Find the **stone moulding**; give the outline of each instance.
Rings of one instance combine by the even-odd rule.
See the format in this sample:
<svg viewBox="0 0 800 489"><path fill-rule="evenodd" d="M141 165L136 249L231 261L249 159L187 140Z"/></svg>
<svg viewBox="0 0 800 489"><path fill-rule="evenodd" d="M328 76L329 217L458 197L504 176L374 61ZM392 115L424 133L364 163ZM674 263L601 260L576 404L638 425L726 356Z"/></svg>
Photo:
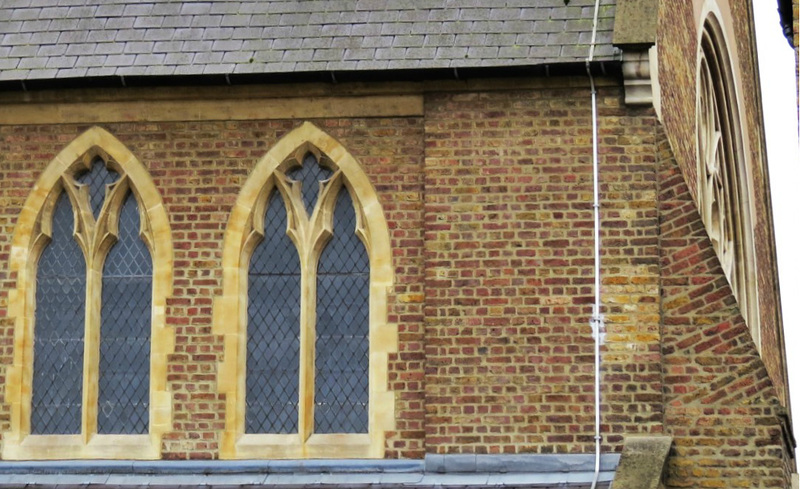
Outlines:
<svg viewBox="0 0 800 489"><path fill-rule="evenodd" d="M11 248L9 269L16 274L16 287L9 292L9 315L15 323L13 364L9 366L6 377L6 401L11 407L11 428L4 436L2 458L7 460L96 458L113 459L159 459L162 435L172 427L172 399L167 387L166 375L167 357L174 350L174 334L165 324L166 299L171 295L173 254L170 227L162 201L147 170L130 151L110 133L99 127L92 127L76 138L49 163L31 191L17 220ZM96 434L96 404L84 404L82 433L73 435L30 435L33 363L33 348L36 271L39 256L49 241L48 209L61 191L69 191L71 175L89 167L98 156L122 176L118 185L129 187L138 201L142 225L141 233L152 255L153 267L151 326L149 434L139 435ZM90 383L96 382L97 374L87 361L83 370L84 392L93 390ZM97 336L100 327L99 316L87 313L86 337ZM76 222L76 233L93 242L98 242L93 218L88 229L80 229ZM101 289L94 286L89 292L92 305L101 303ZM96 358L100 353L91 351L94 342L87 340L85 357ZM118 194L121 187L107 195ZM71 199L77 198L74 187Z"/></svg>
<svg viewBox="0 0 800 489"><path fill-rule="evenodd" d="M235 204L225 234L223 248L223 296L215 298L213 316L214 332L223 336L225 355L219 367L219 390L226 395L225 428L221 442L220 457L226 459L257 458L382 458L385 450L385 432L394 428L394 393L388 390L388 355L397 350L397 326L387 323L387 295L393 282L390 242L388 227L375 190L360 165L339 142L310 123L306 122L279 140L257 164L243 187ZM332 179L347 187L357 209L358 231L370 259L369 335L369 389L368 434L312 434L313 402L308 389L303 389L303 379L313 374L313 355L301 355L301 407L298 434L245 434L245 419L247 324L247 284L250 256L259 239L257 235L264 215L264 203L273 190L280 191L283 199L300 199L299 192L280 183L282 171L309 151L327 160L340 176ZM314 335L304 324L301 328L301 343ZM303 244L296 242L301 253L319 253L322 249L302 250ZM293 203L293 209L300 209L304 205L302 201ZM304 234L294 227L286 232ZM315 311L310 310L300 315L307 317ZM303 301L307 308L310 301Z"/></svg>

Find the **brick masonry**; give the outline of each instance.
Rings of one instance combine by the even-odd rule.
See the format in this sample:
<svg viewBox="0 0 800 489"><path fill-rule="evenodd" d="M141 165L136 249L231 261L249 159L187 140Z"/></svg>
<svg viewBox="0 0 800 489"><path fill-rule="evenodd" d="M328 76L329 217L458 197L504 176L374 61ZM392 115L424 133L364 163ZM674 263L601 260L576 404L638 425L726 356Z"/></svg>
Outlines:
<svg viewBox="0 0 800 489"><path fill-rule="evenodd" d="M740 314L734 298L693 201L688 187L664 136L660 138L659 165L659 213L660 229L662 338L665 421L666 431L675 438L672 454L668 460L668 487L787 487L793 463L783 445L779 415L783 409L766 367L759 357L748 328Z"/></svg>
<svg viewBox="0 0 800 489"><path fill-rule="evenodd" d="M517 453L591 453L593 449L593 345L589 323L593 298L591 122L590 93L584 82L555 79L536 88L427 91L422 117L329 118L312 121L341 142L362 165L377 190L391 232L395 285L389 297L389 321L399 325L399 352L389 358L389 383L396 396L396 430L387 434L386 458L420 458L426 454ZM604 79L598 98L603 239L603 312L607 318L602 375L604 451L620 452L626 435L669 433L677 438L669 464L669 487L729 487L728 479L743 487L781 487L790 469L778 419L781 400L768 369L759 359L700 224L687 180L653 110L624 107L622 89ZM222 238L232 205L251 168L281 136L302 122L293 120L111 123L103 126L123 142L148 168L167 208L174 241L174 292L168 303L167 320L176 333L176 350L169 360L169 386L173 394L174 424L161 446L164 459L209 459L218 457L226 401L217 391L217 364L224 352L222 339L211 331L212 298L220 294ZM89 126L70 124L0 126L0 315L6 316L7 292L15 282L8 272L8 252L16 216L39 173L59 151ZM12 357L13 324L0 318L0 376ZM2 407L0 428L8 429L8 408Z"/></svg>

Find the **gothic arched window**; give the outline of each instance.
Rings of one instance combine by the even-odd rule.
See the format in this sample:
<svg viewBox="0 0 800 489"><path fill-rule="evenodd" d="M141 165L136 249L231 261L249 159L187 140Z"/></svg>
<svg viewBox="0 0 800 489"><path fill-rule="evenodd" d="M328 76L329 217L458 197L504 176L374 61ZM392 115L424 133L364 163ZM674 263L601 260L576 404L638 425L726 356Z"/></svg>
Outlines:
<svg viewBox="0 0 800 489"><path fill-rule="evenodd" d="M229 399L221 456L227 458L381 457L384 451L384 432L393 426L394 396L387 389L387 354L396 349L396 328L386 324L386 291L391 282L388 229L375 192L358 164L334 139L307 123L280 140L254 170L241 193L226 232L223 266L229 274L225 277L223 297L216 309L215 327L228 338L220 382ZM238 325L222 318L238 317Z"/></svg>
<svg viewBox="0 0 800 489"><path fill-rule="evenodd" d="M17 270L16 309L9 312L16 319L14 365L10 370L6 388L12 409L12 429L5 437L3 458L159 458L160 436L169 422L169 398L164 396L166 356L171 340L163 325L164 300L171 285L171 240L164 210L153 185L140 163L113 136L96 127L81 135L50 164L40 178L19 217L14 238L11 269ZM81 155L70 162L63 159L75 154ZM153 348L154 335L160 346Z"/></svg>
<svg viewBox="0 0 800 489"><path fill-rule="evenodd" d="M697 193L700 213L713 246L739 305L741 312L751 331L756 346L760 348L760 334L751 213L748 170L743 145L733 73L721 26L715 15L709 14L701 36L698 66L697 119L698 177Z"/></svg>

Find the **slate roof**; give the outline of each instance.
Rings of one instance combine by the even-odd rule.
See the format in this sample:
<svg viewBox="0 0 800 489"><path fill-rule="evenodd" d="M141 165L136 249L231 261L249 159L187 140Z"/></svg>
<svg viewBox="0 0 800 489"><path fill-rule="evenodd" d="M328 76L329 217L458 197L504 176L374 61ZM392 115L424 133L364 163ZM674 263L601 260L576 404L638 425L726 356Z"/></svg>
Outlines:
<svg viewBox="0 0 800 489"><path fill-rule="evenodd" d="M0 80L36 80L119 76L231 74L263 74L401 69L502 67L581 62L586 58L591 37L594 0L140 0L0 0ZM595 58L600 61L615 59L616 50L611 44L615 0L601 0Z"/></svg>

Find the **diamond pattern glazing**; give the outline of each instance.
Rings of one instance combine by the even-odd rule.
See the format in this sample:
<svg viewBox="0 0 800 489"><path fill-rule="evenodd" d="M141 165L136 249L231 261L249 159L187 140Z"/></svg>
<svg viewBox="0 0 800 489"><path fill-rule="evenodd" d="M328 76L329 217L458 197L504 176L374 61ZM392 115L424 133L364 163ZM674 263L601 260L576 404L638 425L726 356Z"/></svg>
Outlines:
<svg viewBox="0 0 800 489"><path fill-rule="evenodd" d="M287 212L279 192L273 191L265 214L264 231L264 240L257 246L252 255L249 270L248 305L248 322L245 429L247 433L296 433L298 429L299 376L300 292L300 264L295 246L286 233L287 225Z"/></svg>
<svg viewBox="0 0 800 489"><path fill-rule="evenodd" d="M302 167L290 170L287 174L289 178L295 181L301 182L301 189L304 203L308 215L311 216L320 192L320 182L326 180L331 177L332 171L322 166L318 163L317 159L312 153L308 153L304 158Z"/></svg>
<svg viewBox="0 0 800 489"><path fill-rule="evenodd" d="M140 223L138 204L133 194L129 192L120 210L118 240L110 250L104 262L100 338L100 355L98 397L98 433L133 434L143 434L148 432L149 416L149 387L152 286L152 260L144 241L139 237Z"/></svg>
<svg viewBox="0 0 800 489"><path fill-rule="evenodd" d="M347 189L343 187L339 193L334 211L334 236L321 254L318 270L316 344L315 407L314 417L315 433L364 433L368 432L369 340L369 260L364 245L355 233L356 217L352 201Z"/></svg>
<svg viewBox="0 0 800 489"><path fill-rule="evenodd" d="M94 217L98 217L105 199L105 192L106 186L114 182L118 179L119 175L112 170L107 169L105 163L101 158L97 157L93 161L91 170L80 175L78 181L82 184L88 186L91 206Z"/></svg>
<svg viewBox="0 0 800 489"><path fill-rule="evenodd" d="M85 261L82 251L73 237L74 223L72 207L66 192L62 192L56 203L52 218L52 234L50 242L43 251L38 263L37 274L34 344L33 348L34 356L31 414L31 434L76 434L81 432L82 385L86 281Z"/></svg>

